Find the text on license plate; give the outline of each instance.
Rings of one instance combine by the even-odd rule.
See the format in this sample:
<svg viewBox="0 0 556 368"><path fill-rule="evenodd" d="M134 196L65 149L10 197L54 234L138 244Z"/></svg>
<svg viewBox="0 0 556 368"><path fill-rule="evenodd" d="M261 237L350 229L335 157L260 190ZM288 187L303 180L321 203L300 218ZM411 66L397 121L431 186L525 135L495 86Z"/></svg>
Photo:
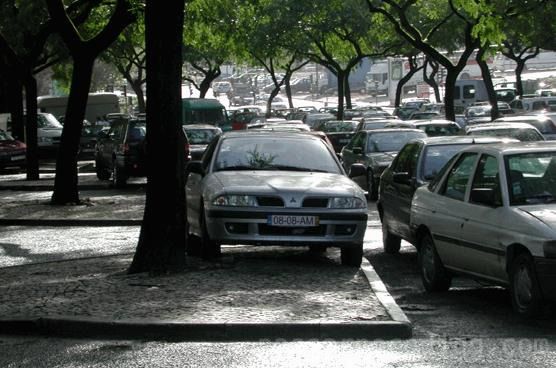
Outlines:
<svg viewBox="0 0 556 368"><path fill-rule="evenodd" d="M299 227L313 227L319 225L319 220L318 216L289 215L269 215L267 219L267 224L271 226L276 226Z"/></svg>

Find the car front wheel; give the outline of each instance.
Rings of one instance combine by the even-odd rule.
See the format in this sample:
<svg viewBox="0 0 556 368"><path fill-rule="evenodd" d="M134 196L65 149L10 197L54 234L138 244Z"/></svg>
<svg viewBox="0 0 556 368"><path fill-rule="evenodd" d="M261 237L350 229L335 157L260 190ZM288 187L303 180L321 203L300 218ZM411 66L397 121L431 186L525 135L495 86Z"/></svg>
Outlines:
<svg viewBox="0 0 556 368"><path fill-rule="evenodd" d="M374 177L373 173L370 169L367 173L367 187L368 195L367 193L368 198L372 200L376 200L378 196L378 192L376 183Z"/></svg>
<svg viewBox="0 0 556 368"><path fill-rule="evenodd" d="M207 228L205 218L204 211L201 211L201 226L202 232L201 245L200 249L202 258L208 260L212 259L217 258L221 255L221 246L215 241L210 238Z"/></svg>
<svg viewBox="0 0 556 368"><path fill-rule="evenodd" d="M126 186L127 178L125 174L121 168L120 169L115 161L113 164L112 178L114 187L119 188Z"/></svg>
<svg viewBox="0 0 556 368"><path fill-rule="evenodd" d="M521 253L512 262L510 270L510 290L513 308L518 313L527 317L536 317L540 315L542 308L543 301L536 275L532 258L530 254L526 253Z"/></svg>
<svg viewBox="0 0 556 368"><path fill-rule="evenodd" d="M444 267L436 250L432 237L428 234L421 239L418 255L418 257L422 281L425 288L428 292L439 292L448 290L451 285L451 278L447 271Z"/></svg>
<svg viewBox="0 0 556 368"><path fill-rule="evenodd" d="M401 246L401 238L393 234L389 231L387 223L385 218L383 218L382 223L383 246L384 252L390 254L394 254L399 253Z"/></svg>
<svg viewBox="0 0 556 368"><path fill-rule="evenodd" d="M362 264L363 250L363 244L360 244L354 247L345 247L341 248L341 261L342 265L353 267L358 267Z"/></svg>

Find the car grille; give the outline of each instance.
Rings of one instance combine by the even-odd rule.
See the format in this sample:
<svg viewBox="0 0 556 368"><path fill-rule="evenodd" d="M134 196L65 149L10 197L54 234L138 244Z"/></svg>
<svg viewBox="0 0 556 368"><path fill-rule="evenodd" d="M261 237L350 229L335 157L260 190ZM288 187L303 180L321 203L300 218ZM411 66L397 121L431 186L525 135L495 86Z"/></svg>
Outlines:
<svg viewBox="0 0 556 368"><path fill-rule="evenodd" d="M284 207L284 203L282 199L283 198L278 197L260 196L258 197L257 198L257 202L259 206L266 207Z"/></svg>
<svg viewBox="0 0 556 368"><path fill-rule="evenodd" d="M320 225L316 227L298 228L300 227L280 227L270 226L266 224L259 224L259 235L273 235L282 236L286 235L297 236L324 236L326 232L326 225Z"/></svg>
<svg viewBox="0 0 556 368"><path fill-rule="evenodd" d="M328 205L328 198L320 198L315 197L311 198L304 198L302 207L321 208L326 208Z"/></svg>

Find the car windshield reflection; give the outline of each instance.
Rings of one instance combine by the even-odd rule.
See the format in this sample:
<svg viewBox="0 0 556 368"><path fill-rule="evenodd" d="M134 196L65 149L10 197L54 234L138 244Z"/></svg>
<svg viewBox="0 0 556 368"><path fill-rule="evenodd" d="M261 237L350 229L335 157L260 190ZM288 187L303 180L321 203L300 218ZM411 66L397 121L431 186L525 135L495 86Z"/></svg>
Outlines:
<svg viewBox="0 0 556 368"><path fill-rule="evenodd" d="M508 189L510 200L510 205L522 205L550 203L556 201L556 152L535 152L531 153L511 155L506 158Z"/></svg>

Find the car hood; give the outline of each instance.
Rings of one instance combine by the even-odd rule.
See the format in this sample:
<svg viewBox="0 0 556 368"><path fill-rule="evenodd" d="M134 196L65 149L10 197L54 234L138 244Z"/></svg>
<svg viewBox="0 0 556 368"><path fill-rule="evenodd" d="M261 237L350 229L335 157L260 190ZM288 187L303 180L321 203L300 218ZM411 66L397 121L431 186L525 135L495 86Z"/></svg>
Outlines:
<svg viewBox="0 0 556 368"><path fill-rule="evenodd" d="M543 204L541 205L536 205L520 206L519 209L520 210L537 219L551 228L556 229L556 204Z"/></svg>
<svg viewBox="0 0 556 368"><path fill-rule="evenodd" d="M280 171L282 172L259 170L261 171L229 171L217 172L212 175L212 180L217 181L221 188L227 188L226 192L234 192L260 194L287 193L293 193L317 195L327 195L364 196L364 192L350 179L342 174L306 172Z"/></svg>

